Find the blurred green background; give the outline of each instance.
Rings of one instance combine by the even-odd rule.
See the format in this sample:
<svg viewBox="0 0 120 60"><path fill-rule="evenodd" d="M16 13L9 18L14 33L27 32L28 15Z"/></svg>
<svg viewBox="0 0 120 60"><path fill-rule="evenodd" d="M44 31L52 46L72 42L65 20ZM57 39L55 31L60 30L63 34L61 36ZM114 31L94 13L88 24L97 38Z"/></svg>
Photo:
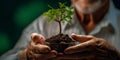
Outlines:
<svg viewBox="0 0 120 60"><path fill-rule="evenodd" d="M0 11L0 55L1 55L7 51L13 48L16 43L18 40L24 28L39 16L44 12L48 10L49 8L48 9L48 4L54 7L57 7L59 1L60 2L66 2L69 6L70 4L70 0L0 0L0 8L1 6Z"/></svg>
<svg viewBox="0 0 120 60"><path fill-rule="evenodd" d="M1 55L7 51L13 48L15 44L19 38L24 28L39 16L44 12L48 10L48 4L52 6L57 7L59 1L60 2L66 2L68 6L69 4L70 6L70 0L0 0L0 8L1 6L0 11L0 55ZM120 0L115 0L119 3L120 3ZM119 6L120 4L115 5L119 8Z"/></svg>

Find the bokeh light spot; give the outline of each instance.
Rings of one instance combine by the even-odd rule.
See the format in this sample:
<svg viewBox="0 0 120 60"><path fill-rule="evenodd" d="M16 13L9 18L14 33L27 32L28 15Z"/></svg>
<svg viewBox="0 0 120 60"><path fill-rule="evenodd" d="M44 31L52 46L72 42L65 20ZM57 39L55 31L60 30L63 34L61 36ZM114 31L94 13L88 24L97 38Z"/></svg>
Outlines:
<svg viewBox="0 0 120 60"><path fill-rule="evenodd" d="M29 2L29 3L21 6L17 8L15 13L14 16L14 21L17 26L18 24L18 27L22 27L26 26L34 20L39 16L40 16L41 13L45 10L47 9L45 7L48 5L43 3L44 2L36 1L32 1L34 2Z"/></svg>

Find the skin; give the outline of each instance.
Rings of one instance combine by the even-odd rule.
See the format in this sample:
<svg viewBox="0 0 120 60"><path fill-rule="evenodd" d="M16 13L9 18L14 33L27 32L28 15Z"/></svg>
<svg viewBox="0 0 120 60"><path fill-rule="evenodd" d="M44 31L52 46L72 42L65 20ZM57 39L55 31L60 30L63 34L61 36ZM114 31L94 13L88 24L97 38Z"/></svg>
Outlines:
<svg viewBox="0 0 120 60"><path fill-rule="evenodd" d="M60 54L55 51L50 49L50 47L49 47L45 45L44 46L45 38L45 37L39 34L35 33L34 32L31 36L31 42L28 48L26 48L26 52L25 52L29 59L32 60L50 60L54 58L54 60L84 60L82 59L91 60L99 60L99 59L94 59L95 57L95 55L90 52L94 51L97 48L97 52L98 50L100 55L102 54L100 53L104 54L108 54L107 49L108 50L115 51L117 51L113 46L104 39L95 37L93 36L87 35L83 35L71 34L71 37L75 40L79 42L80 42L82 43L74 46L68 47L69 48L65 49L65 52L64 50L65 54ZM71 0L72 4L74 4L77 2L75 1L80 1L78 2L76 3L79 3L79 6L84 10L86 10L96 2L97 0ZM92 25L90 26L89 27L88 30L91 30L89 28L94 28ZM88 51L86 52L90 54L81 53L85 51L86 51ZM103 50L102 48L106 48L107 50ZM94 26L95 21L94 23L92 23ZM100 60L103 60L101 58ZM96 48L94 48L95 46ZM87 59L86 57L87 55Z"/></svg>
<svg viewBox="0 0 120 60"><path fill-rule="evenodd" d="M81 9L86 11L87 13L87 10L95 4L98 0L73 0L71 1L73 5L76 4L78 4ZM76 6L75 5L75 7L76 7Z"/></svg>
<svg viewBox="0 0 120 60"><path fill-rule="evenodd" d="M66 49L65 49L64 53L65 51L65 55L61 55L55 60L62 60L60 59L65 60L65 59L70 60L80 60L84 59L89 60L97 60L93 58L96 58L94 54L90 52L97 51L95 50L97 47L98 52L99 50L98 55L100 54L101 56L101 52L103 54L108 54L107 50L103 50L102 48L106 48L107 49L112 51L116 51L116 49L109 43L104 39L100 38L97 38L93 36L87 35L82 35L74 34L75 33L71 34L71 37L75 40L79 42L80 42L82 43L74 46L69 47ZM83 52L85 51L88 53L86 54L81 52ZM98 47L102 47L100 48ZM99 58L98 56L97 58Z"/></svg>
<svg viewBox="0 0 120 60"><path fill-rule="evenodd" d="M30 38L32 39L31 43L27 49L26 47L26 52L25 52L29 59L32 60L52 60L50 59L59 60L84 60L82 59L91 60L102 60L100 57L96 57L101 59L94 59L95 57L96 56L92 53L97 50L98 52L99 50L98 55L99 56L99 55L102 56L100 55L104 56L106 54L111 53L107 51L111 50L109 51L115 51L115 52L117 51L116 48L109 43L104 39L100 38L97 38L93 36L87 35L83 35L73 34L75 33L71 34L71 37L75 40L82 43L80 43L80 44L66 48L64 52L66 54L61 54L56 52L58 51L51 50L50 47L49 47L45 45L44 46L45 39L42 35L35 33L33 33L32 36L34 38ZM107 50L102 49L102 48L106 48ZM85 52L86 50L86 53L83 53L81 52ZM117 53L116 56L118 56ZM23 60L22 58L21 60Z"/></svg>
<svg viewBox="0 0 120 60"><path fill-rule="evenodd" d="M46 45L44 45L45 37L39 34L35 33L34 32L31 36L31 40L32 40L28 48L26 48L26 54L30 60L45 60L50 59L56 57L57 53L56 51L49 49L51 48Z"/></svg>
<svg viewBox="0 0 120 60"><path fill-rule="evenodd" d="M101 5L101 3L98 3L102 1L98 0L71 0L72 3L74 7L75 8L79 18L80 16L81 18L81 13L84 14L91 14L98 9ZM83 23L84 19L79 19L80 23L80 24L84 30L86 34L89 34L96 26L96 25L101 21L97 22L91 19L87 24L85 24ZM99 5L96 5L97 4Z"/></svg>
<svg viewBox="0 0 120 60"><path fill-rule="evenodd" d="M81 8L81 10L77 12L80 12L85 14L88 14L91 13L97 10L101 6L101 0L71 0L72 4L73 4L73 6L78 10L78 7L75 6L78 5ZM92 8L92 11L89 11L90 8ZM97 4L100 4L100 5L97 5ZM82 12L83 10L84 12ZM96 3L98 3L96 4ZM97 7L96 6L97 6ZM95 8L94 8L95 7ZM98 7L98 8L97 7Z"/></svg>

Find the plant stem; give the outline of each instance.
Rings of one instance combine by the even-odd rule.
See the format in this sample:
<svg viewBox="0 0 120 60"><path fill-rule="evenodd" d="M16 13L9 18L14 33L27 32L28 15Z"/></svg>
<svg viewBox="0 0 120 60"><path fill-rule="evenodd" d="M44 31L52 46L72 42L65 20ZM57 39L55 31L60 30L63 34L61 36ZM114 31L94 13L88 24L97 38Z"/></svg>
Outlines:
<svg viewBox="0 0 120 60"><path fill-rule="evenodd" d="M60 28L59 33L60 35L62 32L62 30L61 21L58 21L59 25L59 30Z"/></svg>

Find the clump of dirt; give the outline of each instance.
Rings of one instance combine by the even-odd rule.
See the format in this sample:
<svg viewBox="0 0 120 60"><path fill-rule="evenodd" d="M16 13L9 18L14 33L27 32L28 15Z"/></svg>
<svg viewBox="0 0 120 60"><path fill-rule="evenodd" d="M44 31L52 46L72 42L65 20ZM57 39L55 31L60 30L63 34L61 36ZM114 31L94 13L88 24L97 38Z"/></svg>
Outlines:
<svg viewBox="0 0 120 60"><path fill-rule="evenodd" d="M55 50L60 53L64 53L64 51L67 47L75 45L75 41L70 38L67 34L60 34L53 36L45 40L46 41L46 45L50 46L52 50Z"/></svg>

